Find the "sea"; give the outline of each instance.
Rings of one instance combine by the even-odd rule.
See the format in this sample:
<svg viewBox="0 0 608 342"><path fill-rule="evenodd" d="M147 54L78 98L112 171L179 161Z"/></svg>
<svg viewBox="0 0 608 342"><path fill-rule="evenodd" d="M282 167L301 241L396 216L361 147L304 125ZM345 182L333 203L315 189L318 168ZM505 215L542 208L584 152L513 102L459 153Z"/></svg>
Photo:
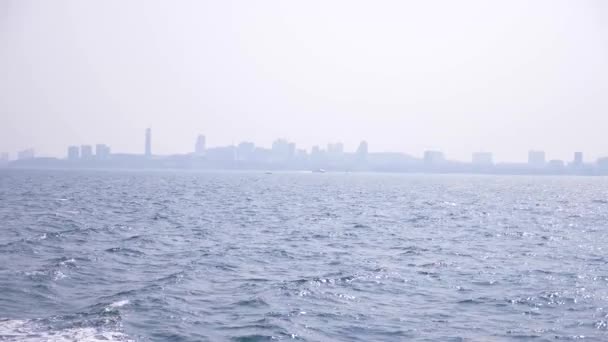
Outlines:
<svg viewBox="0 0 608 342"><path fill-rule="evenodd" d="M608 341L608 177L443 175L362 173L250 172L2 170L0 174L0 341L508 341Z"/></svg>

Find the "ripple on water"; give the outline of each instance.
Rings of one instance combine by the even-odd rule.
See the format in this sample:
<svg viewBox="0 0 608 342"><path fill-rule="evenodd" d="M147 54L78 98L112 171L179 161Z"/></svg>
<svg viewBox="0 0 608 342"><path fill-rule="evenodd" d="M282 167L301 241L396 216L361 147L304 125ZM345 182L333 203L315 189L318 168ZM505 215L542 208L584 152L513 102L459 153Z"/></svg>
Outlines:
<svg viewBox="0 0 608 342"><path fill-rule="evenodd" d="M122 332L107 330L101 328L85 327L62 329L49 329L48 326L36 321L26 320L18 320L0 319L0 341L23 342L77 342L133 342L135 341Z"/></svg>
<svg viewBox="0 0 608 342"><path fill-rule="evenodd" d="M428 340L432 341L555 340L583 338L593 341L608 340L608 317L604 309L608 297L605 249L608 244L608 214L606 210L608 185L604 178L500 177L417 175L275 173L270 177L254 173L11 171L0 171L0 315L9 319L0 322L0 341L89 341L170 340L189 341L212 340L261 341L265 340L360 341Z"/></svg>

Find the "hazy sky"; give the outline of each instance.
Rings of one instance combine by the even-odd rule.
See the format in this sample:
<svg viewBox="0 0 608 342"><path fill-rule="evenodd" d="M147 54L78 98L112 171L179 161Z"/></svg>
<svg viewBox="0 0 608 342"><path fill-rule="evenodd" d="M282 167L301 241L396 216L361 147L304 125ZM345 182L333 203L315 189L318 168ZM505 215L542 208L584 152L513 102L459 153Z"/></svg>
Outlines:
<svg viewBox="0 0 608 342"><path fill-rule="evenodd" d="M143 152L145 127L152 127L155 154L192 152L197 134L205 134L210 147L248 140L267 147L275 138L284 137L303 147L341 141L347 150L354 150L362 139L369 141L371 151L397 151L417 155L430 148L443 150L450 159L469 160L471 151L493 151L497 160L523 161L529 149L545 149L549 158L571 159L575 149L585 151L587 160L608 154L608 1L558 0L451 1L407 0L205 1L162 1L140 0L59 1L0 0L0 151L12 152L34 146L40 155L65 156L66 145L108 143L115 152Z"/></svg>

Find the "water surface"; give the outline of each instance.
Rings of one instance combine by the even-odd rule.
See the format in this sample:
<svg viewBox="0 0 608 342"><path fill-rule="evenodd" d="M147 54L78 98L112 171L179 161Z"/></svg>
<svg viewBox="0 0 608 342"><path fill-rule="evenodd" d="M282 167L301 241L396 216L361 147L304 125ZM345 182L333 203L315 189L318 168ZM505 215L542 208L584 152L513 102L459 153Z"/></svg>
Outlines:
<svg viewBox="0 0 608 342"><path fill-rule="evenodd" d="M8 171L0 171L0 341L223 341L301 340L306 341L394 341L398 340L487 341L579 339L608 340L608 270L606 253L608 222L608 178L571 177L521 177L446 175L337 174L239 172L227 173L64 171Z"/></svg>

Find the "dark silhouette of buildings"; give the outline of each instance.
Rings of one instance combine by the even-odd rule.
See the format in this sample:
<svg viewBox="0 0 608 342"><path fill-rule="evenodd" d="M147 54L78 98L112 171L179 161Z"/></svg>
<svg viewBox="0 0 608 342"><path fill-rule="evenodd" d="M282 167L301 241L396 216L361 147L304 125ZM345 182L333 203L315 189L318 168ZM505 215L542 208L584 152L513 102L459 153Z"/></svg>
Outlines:
<svg viewBox="0 0 608 342"><path fill-rule="evenodd" d="M608 157L598 159L596 163L584 163L583 152L575 152L573 160L567 164L561 160L546 161L545 152L529 150L527 163L495 163L492 152L481 152L473 153L470 163L447 160L443 152L430 150L424 152L423 157L415 157L402 153L388 152L370 153L367 141L362 141L354 152L345 151L342 143L328 143L326 151L314 145L309 153L304 149L297 149L296 144L285 139L276 139L270 148L257 147L253 142L242 142L236 145L207 148L205 135L199 135L196 140L193 153L152 157L151 138L151 128L145 131L145 154L111 153L110 147L104 144L95 144L95 155L91 145L68 146L66 159L47 158L36 158L33 148L19 152L15 161L9 161L7 153L0 154L0 166L5 167L57 168L176 168L199 169L302 170L404 172L463 173L502 174L608 175Z"/></svg>

